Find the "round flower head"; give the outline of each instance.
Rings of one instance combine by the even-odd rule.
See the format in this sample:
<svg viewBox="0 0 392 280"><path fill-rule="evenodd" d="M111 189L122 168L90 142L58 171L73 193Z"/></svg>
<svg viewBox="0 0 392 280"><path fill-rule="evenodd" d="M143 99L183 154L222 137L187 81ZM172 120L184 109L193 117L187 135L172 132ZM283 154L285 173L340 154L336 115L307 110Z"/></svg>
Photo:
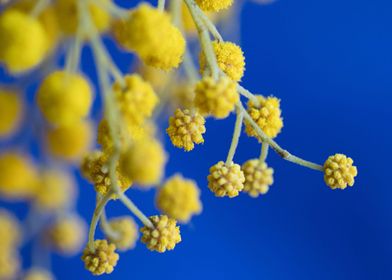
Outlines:
<svg viewBox="0 0 392 280"><path fill-rule="evenodd" d="M61 31L67 35L73 35L76 31L79 24L78 0L54 0L54 6ZM89 2L89 12L91 16L92 21L98 32L102 33L108 30L111 22L111 18L109 12L102 8L97 5L91 4L94 2ZM103 0L103 2L109 2L112 0Z"/></svg>
<svg viewBox="0 0 392 280"><path fill-rule="evenodd" d="M187 109L183 110L177 109L172 117L170 117L169 126L166 131L170 138L173 145L180 148L184 148L185 151L190 151L194 149L195 144L205 143L204 142L203 134L206 132L205 124L205 120L203 116L196 112L194 113Z"/></svg>
<svg viewBox="0 0 392 280"><path fill-rule="evenodd" d="M64 71L55 71L47 76L43 81L39 89L37 97L38 105L47 121L54 125L61 125L59 126L69 125L80 121L89 114L91 108L93 96L89 82L84 77L79 74L73 73L68 73Z"/></svg>
<svg viewBox="0 0 392 280"><path fill-rule="evenodd" d="M161 188L159 189L156 200L157 206L159 209L170 217L175 219L181 222L185 223L189 221L193 215L200 213L202 209L202 205L200 199L200 191L195 182L191 180L187 180L180 175L175 175L167 180Z"/></svg>
<svg viewBox="0 0 392 280"><path fill-rule="evenodd" d="M57 17L54 8L52 4L48 4L47 6L40 11L37 18L40 23L45 31L47 39L48 47L48 52L53 51L55 48L59 40L59 29ZM21 0L19 1L13 1L16 3L11 3L10 8L17 10L26 14L28 14L32 12L36 4L36 0Z"/></svg>
<svg viewBox="0 0 392 280"><path fill-rule="evenodd" d="M107 155L100 151L93 151L85 156L82 162L81 167L82 172L83 176L93 184L96 191L102 195L106 195L110 191L112 187L112 183L110 178L109 169L109 164ZM116 172L117 178L117 184L120 189L124 192L130 187L132 183L130 179L122 173L117 166Z"/></svg>
<svg viewBox="0 0 392 280"><path fill-rule="evenodd" d="M71 215L59 218L55 222L50 228L48 232L48 236L50 244L54 247L56 251L62 254L68 255L74 255L80 252L85 241L85 237L87 233L87 228L86 224L79 216L75 215Z"/></svg>
<svg viewBox="0 0 392 280"><path fill-rule="evenodd" d="M196 2L203 11L212 11L216 12L221 10L229 8L233 3L233 0L196 0Z"/></svg>
<svg viewBox="0 0 392 280"><path fill-rule="evenodd" d="M114 234L113 236L108 236L109 241L115 245L119 251L124 251L135 248L138 237L138 227L134 220L131 217L126 216L122 217L115 218L110 220L109 224Z"/></svg>
<svg viewBox="0 0 392 280"><path fill-rule="evenodd" d="M74 180L71 174L61 170L55 169L49 169L42 172L41 176L34 199L35 206L39 209L49 211L64 210L71 206L75 199L76 195L76 188Z"/></svg>
<svg viewBox="0 0 392 280"><path fill-rule="evenodd" d="M143 61L147 65L166 70L178 67L182 60L183 55L185 51L185 39L179 30L171 22L170 16L165 12L154 8L148 4L141 4L131 12L128 18L117 21L114 25L113 29L116 39L122 46L128 50L136 52Z"/></svg>
<svg viewBox="0 0 392 280"><path fill-rule="evenodd" d="M42 62L46 55L48 50L48 41L45 30L40 22L36 19L28 15L16 10L5 10L0 16L0 62L5 65L9 72L15 74L27 71L35 67Z"/></svg>
<svg viewBox="0 0 392 280"><path fill-rule="evenodd" d="M273 183L273 174L274 170L268 166L265 162L258 159L251 159L246 162L241 166L245 176L245 180L244 187L243 191L249 193L249 195L253 197L257 197L261 194L266 194Z"/></svg>
<svg viewBox="0 0 392 280"><path fill-rule="evenodd" d="M23 103L19 95L15 93L0 89L0 138L9 136L15 132L19 127L22 117Z"/></svg>
<svg viewBox="0 0 392 280"><path fill-rule="evenodd" d="M128 149L123 152L120 161L120 166L121 172L133 180L133 182L142 186L152 186L158 184L163 176L166 159L166 155L161 143L153 138L147 138L142 140L133 142Z"/></svg>
<svg viewBox="0 0 392 280"><path fill-rule="evenodd" d="M0 248L3 250L10 251L18 246L21 240L21 231L20 226L18 221L12 214L7 211L3 209L0 209Z"/></svg>
<svg viewBox="0 0 392 280"><path fill-rule="evenodd" d="M152 251L156 251L162 253L168 250L173 250L178 243L181 242L181 238L179 226L177 226L177 221L165 215L161 215L159 216L153 216L149 218L153 224L154 228L145 227L141 228L142 237L141 240L146 245L148 249Z"/></svg>
<svg viewBox="0 0 392 280"><path fill-rule="evenodd" d="M55 157L59 159L71 162L77 162L89 151L92 146L94 137L93 125L91 121L86 120L82 120L68 125L51 128L47 133L46 138L47 136L48 151Z"/></svg>
<svg viewBox="0 0 392 280"><path fill-rule="evenodd" d="M324 179L326 184L332 189L344 189L348 186L354 186L354 179L357 175L357 168L353 164L353 160L349 157L343 154L336 154L331 156L325 161L324 166Z"/></svg>
<svg viewBox="0 0 392 280"><path fill-rule="evenodd" d="M280 132L283 126L283 121L281 115L280 100L275 97L268 97L266 98L260 95L256 95L256 100L249 100L247 110L250 116L266 135L271 138L275 138ZM258 137L257 133L249 122L245 121L245 131L249 136Z"/></svg>
<svg viewBox="0 0 392 280"><path fill-rule="evenodd" d="M151 85L143 80L139 75L134 74L125 76L125 88L118 82L114 84L113 89L117 102L119 109L125 119L129 118L137 124L141 124L146 118L151 117L153 111L158 103L158 98L153 89Z"/></svg>
<svg viewBox="0 0 392 280"><path fill-rule="evenodd" d="M92 274L97 276L105 273L108 274L112 273L119 259L119 255L115 252L116 246L107 242L106 240L96 240L94 243L94 247L92 251L90 248L86 247L83 252L82 259L85 264L85 268L91 272Z"/></svg>
<svg viewBox="0 0 392 280"><path fill-rule="evenodd" d="M227 196L231 198L238 196L240 191L242 191L244 187L245 177L240 165L232 163L228 165L221 161L216 164L210 168L210 173L207 178L208 178L208 186L211 191L214 192L217 197L222 197Z"/></svg>
<svg viewBox="0 0 392 280"><path fill-rule="evenodd" d="M0 252L0 279L8 280L9 279L15 279L19 271L21 266L20 261L20 259L16 251L2 250Z"/></svg>
<svg viewBox="0 0 392 280"><path fill-rule="evenodd" d="M236 82L240 81L244 74L245 68L245 58L241 49L238 45L230 42L224 42L214 41L212 45L213 45L214 50L219 68L231 79ZM203 75L206 66L206 62L205 57L203 51L200 54L200 70Z"/></svg>
<svg viewBox="0 0 392 280"><path fill-rule="evenodd" d="M5 198L12 199L24 199L31 198L35 193L37 189L38 177L38 173L34 165L30 159L18 153L14 152L7 152L0 155L0 195Z"/></svg>
<svg viewBox="0 0 392 280"><path fill-rule="evenodd" d="M32 268L27 272L23 278L23 280L53 280L55 279L51 272L50 271L39 268Z"/></svg>
<svg viewBox="0 0 392 280"><path fill-rule="evenodd" d="M239 102L239 94L237 91L235 83L227 77L222 77L217 81L210 77L205 77L196 84L195 93L195 105L199 110L202 115L211 115L219 119L226 118L234 109L237 102Z"/></svg>

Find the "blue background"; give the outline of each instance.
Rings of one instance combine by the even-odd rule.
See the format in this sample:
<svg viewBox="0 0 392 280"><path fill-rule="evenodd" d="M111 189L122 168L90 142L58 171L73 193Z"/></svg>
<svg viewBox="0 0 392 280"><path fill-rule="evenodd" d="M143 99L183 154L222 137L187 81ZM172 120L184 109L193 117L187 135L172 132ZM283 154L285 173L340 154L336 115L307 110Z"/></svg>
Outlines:
<svg viewBox="0 0 392 280"><path fill-rule="evenodd" d="M193 219L191 224L182 226L183 241L174 251L163 254L151 253L140 242L135 250L122 254L115 271L102 279L356 279L392 279L392 193L390 179L392 100L392 2L385 0L331 0L327 1L281 0L272 5L264 6L248 3L244 7L242 25L242 46L247 58L247 68L243 85L254 92L277 95L281 99L285 126L277 141L288 150L304 158L321 163L330 155L341 151L354 159L359 171L355 186L343 191L331 191L323 182L322 174L284 161L271 152L268 158L269 165L275 169L275 182L268 194L257 199L253 199L244 194L234 199L216 199L207 187L206 176L211 165L225 158L229 147L234 120L233 116L224 121L208 120L205 144L189 154L172 148L166 136L166 146L170 154L167 175L180 171L186 176L196 179L202 189L203 213ZM96 279L85 270L79 258L67 259L54 255L53 266L58 280L81 279ZM94 193L91 186L81 182L78 206L80 213L89 221L94 207ZM235 161L241 163L258 155L259 147L256 141L243 135ZM154 214L153 191L130 190L127 194L148 214ZM129 213L120 204L111 203L108 208L109 216ZM125 71L133 58L117 53L115 58L122 59L121 66ZM84 62L87 71L93 71L88 56ZM20 210L20 205L6 205Z"/></svg>

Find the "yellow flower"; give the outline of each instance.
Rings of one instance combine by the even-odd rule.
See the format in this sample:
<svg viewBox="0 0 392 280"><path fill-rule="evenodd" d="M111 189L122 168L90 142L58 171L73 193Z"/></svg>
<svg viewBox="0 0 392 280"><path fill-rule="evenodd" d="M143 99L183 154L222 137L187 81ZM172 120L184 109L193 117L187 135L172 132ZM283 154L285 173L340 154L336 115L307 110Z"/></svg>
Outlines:
<svg viewBox="0 0 392 280"><path fill-rule="evenodd" d="M0 155L0 195L5 198L12 199L22 199L31 198L35 193L37 189L38 177L38 173L33 163L30 159L25 156L16 152L9 151Z"/></svg>
<svg viewBox="0 0 392 280"><path fill-rule="evenodd" d="M135 248L138 237L138 227L134 220L131 217L125 216L116 218L110 220L109 224L112 230L113 230L114 236L108 236L109 241L115 245L119 251L124 251Z"/></svg>
<svg viewBox="0 0 392 280"><path fill-rule="evenodd" d="M9 136L15 132L18 129L22 119L23 111L23 103L19 95L16 93L5 90L0 89L0 138Z"/></svg>
<svg viewBox="0 0 392 280"><path fill-rule="evenodd" d="M179 30L171 23L170 16L165 12L154 8L147 4L141 4L131 12L128 18L118 20L114 25L113 29L115 38L121 46L130 51L134 51L143 61L147 65L166 70L178 67L182 60L183 55L185 51L185 39Z"/></svg>
<svg viewBox="0 0 392 280"><path fill-rule="evenodd" d="M247 110L250 116L266 135L271 138L275 138L280 132L283 126L283 121L281 115L280 100L275 97L268 97L266 98L260 95L256 95L256 100L249 100ZM246 130L245 130L248 135L258 138L260 142L260 140L256 132L249 122L245 121Z"/></svg>
<svg viewBox="0 0 392 280"><path fill-rule="evenodd" d="M210 77L205 77L196 84L195 93L196 93L195 100L195 105L199 110L202 115L212 115L217 118L220 119L226 118L234 109L237 102L239 102L239 93L237 92L236 85L233 81L226 77L222 77L217 81Z"/></svg>
<svg viewBox="0 0 392 280"><path fill-rule="evenodd" d="M220 11L220 10L229 8L233 3L233 0L196 0L196 2L200 7L203 11L216 11L214 12Z"/></svg>
<svg viewBox="0 0 392 280"><path fill-rule="evenodd" d="M327 185L332 189L344 189L348 186L354 186L354 179L358 173L356 166L353 166L353 160L349 157L343 154L336 154L331 156L325 161L324 166L324 180Z"/></svg>
<svg viewBox="0 0 392 280"><path fill-rule="evenodd" d="M9 279L15 279L21 267L20 259L16 251L12 251L2 249L1 251L0 249L0 279L8 280Z"/></svg>
<svg viewBox="0 0 392 280"><path fill-rule="evenodd" d="M48 233L49 237L50 243L59 253L67 255L74 255L80 252L85 241L85 238L87 234L87 227L84 221L79 216L75 215L71 215L67 216L58 218L55 222L50 228Z"/></svg>
<svg viewBox="0 0 392 280"><path fill-rule="evenodd" d="M159 190L156 199L157 203L157 207L164 213L170 217L175 219L181 222L185 223L189 221L193 215L200 213L202 209L202 205L200 199L200 191L196 184L193 180L189 180L184 178L180 175L174 175L173 177L169 178Z"/></svg>
<svg viewBox="0 0 392 280"><path fill-rule="evenodd" d="M43 171L41 175L40 182L38 185L34 199L35 206L39 209L44 210L49 212L59 210L65 210L75 202L76 196L76 189L75 182L71 175L64 171L57 169L48 169Z"/></svg>
<svg viewBox="0 0 392 280"><path fill-rule="evenodd" d="M119 255L115 252L116 246L107 242L106 240L96 240L94 243L94 249L90 251L90 248L86 247L83 253L82 259L85 264L85 268L91 272L92 274L97 276L105 273L108 274L112 273L119 259Z"/></svg>
<svg viewBox="0 0 392 280"><path fill-rule="evenodd" d="M48 39L44 28L38 20L28 15L16 10L5 10L0 16L0 62L5 65L9 72L16 74L27 71L35 67L43 61L48 51Z"/></svg>
<svg viewBox="0 0 392 280"><path fill-rule="evenodd" d="M163 175L166 161L166 154L160 142L153 138L147 138L142 140L133 142L129 148L124 151L120 159L120 169L122 173L131 178L133 182L142 186L151 186L159 183Z"/></svg>
<svg viewBox="0 0 392 280"><path fill-rule="evenodd" d="M91 108L93 96L89 82L80 74L72 73L67 73L64 71L55 71L46 77L43 81L38 92L37 101L40 108L47 121L54 125L69 125L78 122L89 114Z"/></svg>
<svg viewBox="0 0 392 280"><path fill-rule="evenodd" d="M139 75L135 74L133 75L128 75L124 77L125 83L125 88L122 87L120 83L116 82L113 87L119 109L125 119L129 118L133 120L138 124L141 124L146 118L151 117L153 111L158 103L158 98L151 85L143 80Z"/></svg>
<svg viewBox="0 0 392 280"><path fill-rule="evenodd" d="M81 167L82 172L83 176L93 184L96 191L102 195L106 195L110 191L112 187L112 183L109 172L109 160L107 155L100 151L93 151L85 156L82 162ZM124 175L118 167L116 169L117 184L120 189L124 192L131 186L132 182L128 177Z"/></svg>
<svg viewBox="0 0 392 280"><path fill-rule="evenodd" d="M14 216L14 215L4 209L0 209L0 247L2 251L10 251L16 248L20 243L21 239L21 230L20 225L18 221Z"/></svg>
<svg viewBox="0 0 392 280"><path fill-rule="evenodd" d="M23 280L53 280L55 279L51 272L47 270L42 269L37 267L38 268L33 268L28 271L23 278Z"/></svg>
<svg viewBox="0 0 392 280"><path fill-rule="evenodd" d="M64 34L69 35L73 35L76 31L79 24L79 14L78 9L77 0L54 0L54 6L59 24L61 30ZM89 2L89 12L91 16L92 21L94 25L100 33L105 32L109 29L111 22L111 17L108 11L103 9L97 5L91 4L93 2ZM112 0L105 0L102 2L108 2Z"/></svg>
<svg viewBox="0 0 392 280"><path fill-rule="evenodd" d="M63 160L73 162L78 162L91 148L93 143L94 137L93 125L91 121L86 120L82 120L68 125L51 128L47 133L47 139L48 149L51 154L56 157Z"/></svg>
<svg viewBox="0 0 392 280"><path fill-rule="evenodd" d="M140 230L143 235L141 239L142 243L146 244L147 248L152 251L156 251L162 253L168 250L173 250L178 243L181 242L181 238L179 226L177 226L177 221L165 215L161 215L159 216L153 216L149 218L153 224L154 228L150 228L145 226Z"/></svg>
<svg viewBox="0 0 392 280"><path fill-rule="evenodd" d="M240 81L244 74L245 68L245 58L243 54L242 49L237 45L233 43L229 42L224 42L214 41L212 45L213 45L214 50L219 68L231 79L236 82ZM205 55L202 51L200 54L200 71L203 75L206 65Z"/></svg>
<svg viewBox="0 0 392 280"><path fill-rule="evenodd" d="M46 32L48 45L48 51L53 51L57 45L60 35L58 22L53 5L49 4L40 12L37 18ZM11 4L10 8L15 9L22 12L26 14L31 13L37 3L36 0L21 0Z"/></svg>
<svg viewBox="0 0 392 280"><path fill-rule="evenodd" d="M211 191L214 192L217 197L222 197L227 196L231 198L238 196L240 191L242 191L244 187L245 177L240 165L232 163L228 165L221 161L216 164L210 168L210 173L208 176L208 186Z"/></svg>
<svg viewBox="0 0 392 280"><path fill-rule="evenodd" d="M244 187L243 191L249 193L249 195L253 197L257 197L261 194L266 194L273 183L273 174L274 170L268 166L265 162L258 159L251 159L246 162L241 166L245 176L245 180Z"/></svg>
<svg viewBox="0 0 392 280"><path fill-rule="evenodd" d="M194 144L204 143L203 135L206 131L205 124L205 120L203 116L196 112L194 113L187 109L183 110L177 109L172 117L170 117L169 126L166 131L170 138L173 145L180 148L184 148L185 151L190 151L194 149Z"/></svg>

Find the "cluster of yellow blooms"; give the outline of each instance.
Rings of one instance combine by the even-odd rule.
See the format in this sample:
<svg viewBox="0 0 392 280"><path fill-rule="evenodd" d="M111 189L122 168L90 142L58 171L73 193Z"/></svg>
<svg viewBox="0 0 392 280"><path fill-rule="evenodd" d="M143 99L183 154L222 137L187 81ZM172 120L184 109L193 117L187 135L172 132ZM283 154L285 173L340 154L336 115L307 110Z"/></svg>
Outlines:
<svg viewBox="0 0 392 280"><path fill-rule="evenodd" d="M331 155L322 166L296 157L280 147L274 139L283 129L283 121L280 100L272 96L254 95L239 84L245 72L245 56L240 46L223 39L214 22L225 22L222 11L236 8L234 0L172 0L166 5L165 0L158 0L157 8L144 2L131 9L123 9L110 0L21 0L6 6L0 14L0 65L12 76L42 75L43 79L35 95L35 106L40 114L38 120L32 118L32 132L41 144L42 163L23 152L12 148L0 153L0 197L9 200L24 200L31 203L32 220L48 214L54 218L39 229L53 250L65 256L78 254L84 246L82 258L86 268L94 275L108 274L113 271L120 257L117 251L128 251L135 247L141 233L141 241L149 250L162 253L173 249L181 240L180 229L177 223L188 223L194 215L200 214L203 208L197 183L178 174L165 179L165 166L169 158L160 139L158 121L165 116L168 120L167 135L174 146L189 152L198 144L203 144L207 118L225 119L233 112L236 116L233 137L227 159L212 166L208 178L208 187L215 196L233 198L244 192L254 197L266 194L274 181L274 171L266 162L269 147L284 159L324 173L324 181L332 189L343 189L353 185L357 171L352 159L342 154ZM4 210L0 211L0 279L11 279L20 273L20 262L18 251L21 245L20 226L15 218ZM0 89L0 140L15 136L23 122L26 105L20 91L3 85ZM78 192L70 168L77 166L85 179L93 185L97 198L89 229L75 211L75 203ZM91 45L99 82L97 88L102 98L103 112L98 125L93 121L92 112L95 96L94 88L87 77L79 70L83 45ZM123 74L112 58L101 38L106 33L125 51L135 54L140 60L137 73ZM131 187L148 188L156 187L156 206L161 213L147 218L125 193ZM257 139L261 144L261 157L250 159L241 165L233 161L243 125L246 134ZM135 221L129 216L106 219L106 205L114 199L125 206L144 224L140 229ZM25 280L54 279L48 268L33 267L23 275ZM64 65L52 67L58 59L58 46L69 46ZM190 51L196 33L201 50L198 55ZM99 223L104 234L103 240L94 238ZM199 70L192 64L195 57L199 59ZM240 97L248 99L246 109ZM37 236L23 236L24 242Z"/></svg>

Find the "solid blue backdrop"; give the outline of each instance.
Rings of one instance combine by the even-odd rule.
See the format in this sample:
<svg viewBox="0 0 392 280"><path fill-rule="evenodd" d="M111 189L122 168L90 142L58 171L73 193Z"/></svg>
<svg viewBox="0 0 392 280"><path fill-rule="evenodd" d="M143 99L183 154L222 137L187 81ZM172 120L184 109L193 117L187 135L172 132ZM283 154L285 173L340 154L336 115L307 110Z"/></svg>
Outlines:
<svg viewBox="0 0 392 280"><path fill-rule="evenodd" d="M392 279L392 193L390 179L392 100L392 2L385 0L332 0L326 1L280 0L271 5L264 6L248 3L244 7L242 25L242 46L246 56L247 67L243 85L251 91L281 98L285 126L277 141L292 153L321 164L330 155L339 152L352 156L359 171L354 188L332 191L324 184L322 173L306 169L283 160L271 151L267 160L275 170L275 182L268 195L253 199L244 194L234 199L215 198L208 189L206 178L209 167L226 156L230 143L234 121L233 116L223 121L208 120L205 144L188 153L173 148L166 137L166 147L170 154L167 176L179 171L197 181L201 189L204 208L202 215L195 217L190 225L181 226L183 241L174 251L163 254L151 253L140 242L135 250L122 254L115 271L102 279L253 279ZM81 279L97 279L85 270L79 258L70 259L54 256L53 267L58 280ZM91 186L81 182L78 209L88 221L94 208L94 193ZM256 141L243 135L235 161L240 163L259 154L259 147ZM153 191L130 190L127 194L148 214L154 214ZM111 203L108 208L109 216L129 213L120 204ZM121 67L125 71L132 60L129 55L116 53L116 58L122 58ZM93 70L88 57L83 63L89 72Z"/></svg>

